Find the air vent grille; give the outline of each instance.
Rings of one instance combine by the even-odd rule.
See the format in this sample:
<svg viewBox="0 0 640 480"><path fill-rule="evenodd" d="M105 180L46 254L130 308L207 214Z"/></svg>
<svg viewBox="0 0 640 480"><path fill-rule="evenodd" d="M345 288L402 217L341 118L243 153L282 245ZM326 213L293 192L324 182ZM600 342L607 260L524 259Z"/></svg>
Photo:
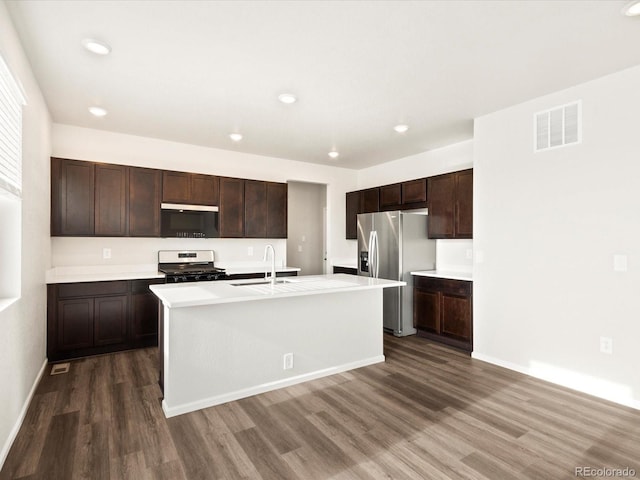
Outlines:
<svg viewBox="0 0 640 480"><path fill-rule="evenodd" d="M534 149L536 152L581 143L581 102L579 101L534 114Z"/></svg>

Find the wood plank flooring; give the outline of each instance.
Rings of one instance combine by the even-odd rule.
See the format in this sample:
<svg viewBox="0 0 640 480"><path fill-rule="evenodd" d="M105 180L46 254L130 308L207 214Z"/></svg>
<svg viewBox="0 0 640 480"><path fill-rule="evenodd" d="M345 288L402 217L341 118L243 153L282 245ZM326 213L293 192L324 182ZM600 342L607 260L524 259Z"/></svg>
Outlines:
<svg viewBox="0 0 640 480"><path fill-rule="evenodd" d="M635 469L635 476L640 477L640 412L629 409L472 359L466 355L416 337L397 338L385 335L386 362L165 420L161 409L156 367L157 349L145 349L73 361L68 375L44 376L0 475L0 479L95 480L301 479L575 479L575 467Z"/></svg>

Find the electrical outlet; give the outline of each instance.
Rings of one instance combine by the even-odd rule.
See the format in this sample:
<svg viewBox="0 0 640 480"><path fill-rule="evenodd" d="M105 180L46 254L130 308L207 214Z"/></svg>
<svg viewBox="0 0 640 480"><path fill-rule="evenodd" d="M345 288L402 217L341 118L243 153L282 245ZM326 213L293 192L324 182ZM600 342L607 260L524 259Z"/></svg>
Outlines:
<svg viewBox="0 0 640 480"><path fill-rule="evenodd" d="M283 356L283 368L284 370L293 369L293 353L288 353Z"/></svg>
<svg viewBox="0 0 640 480"><path fill-rule="evenodd" d="M302 249L302 245L298 245L298 252L302 252L303 248Z"/></svg>
<svg viewBox="0 0 640 480"><path fill-rule="evenodd" d="M609 354L610 356L613 352L613 339L610 337L602 337L601 335L600 340L600 352L604 354Z"/></svg>
<svg viewBox="0 0 640 480"><path fill-rule="evenodd" d="M249 248L248 246L247 255L249 256L253 256L254 254L254 249L251 245Z"/></svg>
<svg viewBox="0 0 640 480"><path fill-rule="evenodd" d="M109 248L103 248L103 259L110 259L111 257L111 249Z"/></svg>

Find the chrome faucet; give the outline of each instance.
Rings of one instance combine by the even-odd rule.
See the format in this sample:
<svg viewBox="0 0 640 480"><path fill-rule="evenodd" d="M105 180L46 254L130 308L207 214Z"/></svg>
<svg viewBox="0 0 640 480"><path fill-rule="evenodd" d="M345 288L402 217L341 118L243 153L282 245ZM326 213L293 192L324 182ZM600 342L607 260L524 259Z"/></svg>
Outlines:
<svg viewBox="0 0 640 480"><path fill-rule="evenodd" d="M273 247L271 244L267 244L265 248L263 261L267 262L268 255L268 251L271 250L271 285L275 285L276 281L275 266L275 252ZM265 279L269 278L268 277L268 273L265 269Z"/></svg>

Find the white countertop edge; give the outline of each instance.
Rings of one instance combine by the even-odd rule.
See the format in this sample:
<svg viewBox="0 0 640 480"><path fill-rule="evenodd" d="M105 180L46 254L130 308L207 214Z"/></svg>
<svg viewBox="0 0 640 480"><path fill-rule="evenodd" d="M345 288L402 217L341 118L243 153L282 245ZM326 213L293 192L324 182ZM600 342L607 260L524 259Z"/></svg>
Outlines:
<svg viewBox="0 0 640 480"><path fill-rule="evenodd" d="M157 270L157 264L99 264L95 265L56 266L46 271L45 276L46 284L107 281L162 278L165 276Z"/></svg>
<svg viewBox="0 0 640 480"><path fill-rule="evenodd" d="M428 277L449 279L467 281L473 281L473 277L471 272L459 272L439 270L427 270L425 271L417 271L411 272L410 271L411 275Z"/></svg>
<svg viewBox="0 0 640 480"><path fill-rule="evenodd" d="M235 281L224 281L153 285L149 288L163 303L167 308L180 308L262 300L313 295L319 295L371 289L376 289L401 286L406 286L406 282L355 276L346 274L324 275L297 277L301 282L308 282L325 279L338 279L352 284L347 286L315 290L286 292L274 292L270 294L265 294L249 290L244 290L229 284L234 283L251 283L253 280ZM169 292L178 288L191 288L203 289L202 298L181 299L181 300L170 299L164 292Z"/></svg>
<svg viewBox="0 0 640 480"><path fill-rule="evenodd" d="M332 265L333 267L337 267L348 268L357 269L357 264L355 263L339 262L341 263L333 263Z"/></svg>
<svg viewBox="0 0 640 480"><path fill-rule="evenodd" d="M157 271L157 266L153 264L149 265L106 265L84 266L72 266L54 267L46 271L46 284L73 283L126 280L164 278L164 274ZM247 274L261 274L265 272L264 267L260 266L244 267L231 267L225 270L228 275ZM276 268L276 273L293 272L298 272L302 269L295 267L281 266Z"/></svg>

